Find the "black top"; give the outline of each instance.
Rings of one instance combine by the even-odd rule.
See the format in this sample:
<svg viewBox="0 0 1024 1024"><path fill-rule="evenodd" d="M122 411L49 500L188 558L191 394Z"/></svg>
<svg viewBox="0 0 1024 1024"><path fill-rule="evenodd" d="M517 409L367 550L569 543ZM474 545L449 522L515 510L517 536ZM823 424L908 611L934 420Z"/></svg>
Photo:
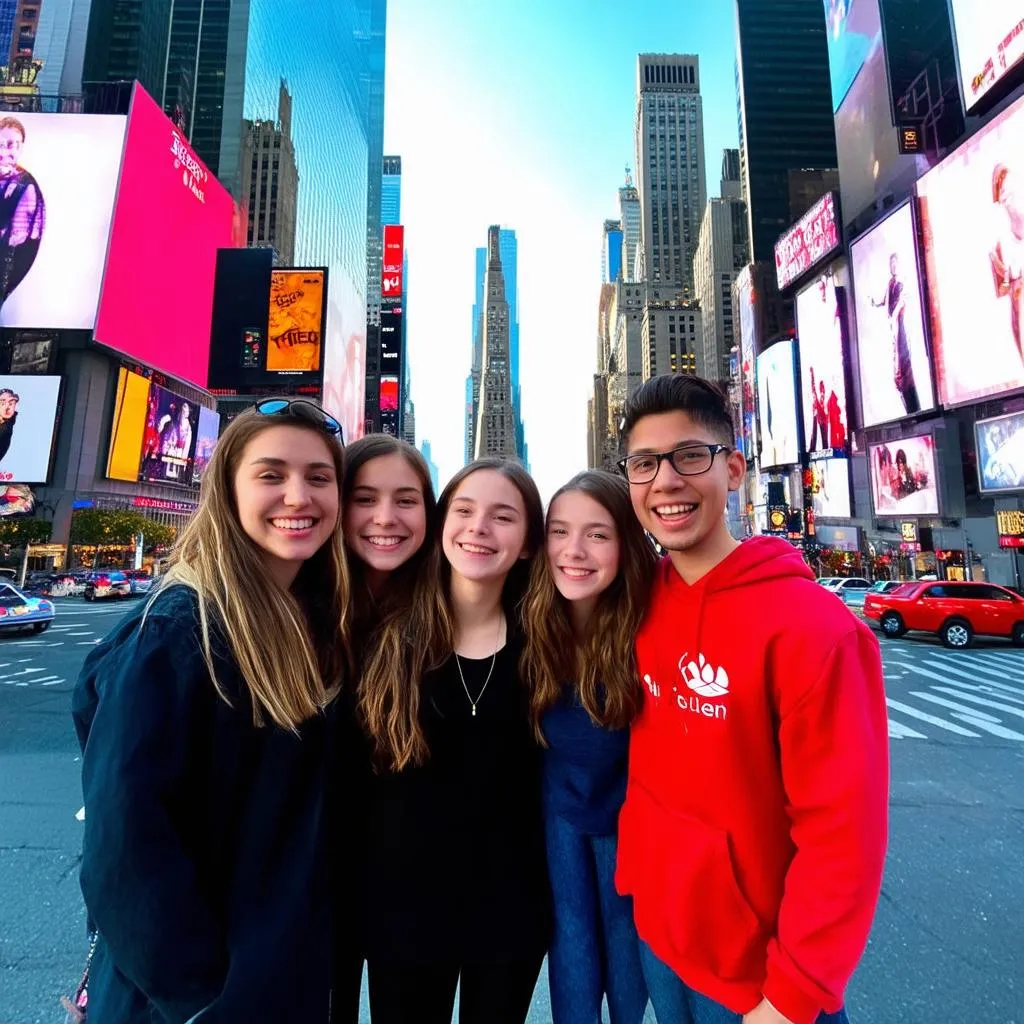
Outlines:
<svg viewBox="0 0 1024 1024"><path fill-rule="evenodd" d="M551 912L540 800L540 753L529 723L527 694L517 671L520 642L512 639L496 656L492 678L480 696L492 659L460 659L467 687L478 708L474 717L453 656L439 669L425 676L420 716L431 753L426 764L396 773L383 771L374 777L370 792L367 957L404 964L459 963L504 963L542 954L547 946Z"/></svg>
<svg viewBox="0 0 1024 1024"><path fill-rule="evenodd" d="M237 669L226 654L218 658L218 678L231 697L232 707L217 695L201 658L196 597L190 589L175 585L158 596L142 623L142 609L129 616L88 658L73 696L74 720L83 752L83 786L86 811L81 883L89 915L101 936L90 984L89 1017L101 1024L171 1024L282 1020L312 1022L327 1020L330 982L330 904L325 867L322 805L329 734L325 716L307 722L296 734L272 725L257 729Z"/></svg>

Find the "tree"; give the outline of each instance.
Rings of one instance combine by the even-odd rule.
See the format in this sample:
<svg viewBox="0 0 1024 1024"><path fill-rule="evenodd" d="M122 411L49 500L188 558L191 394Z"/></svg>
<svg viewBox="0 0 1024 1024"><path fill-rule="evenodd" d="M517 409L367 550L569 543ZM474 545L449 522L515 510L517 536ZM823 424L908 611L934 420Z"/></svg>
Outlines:
<svg viewBox="0 0 1024 1024"><path fill-rule="evenodd" d="M146 548L172 544L176 534L175 529L152 521L140 513L131 510L103 509L81 509L73 512L70 538L73 545L100 547L105 546L117 546L126 547L134 543L135 535L143 533Z"/></svg>
<svg viewBox="0 0 1024 1024"><path fill-rule="evenodd" d="M30 545L45 543L50 540L52 529L51 521L30 517L11 517L0 520L0 545L5 545L18 550L25 548Z"/></svg>

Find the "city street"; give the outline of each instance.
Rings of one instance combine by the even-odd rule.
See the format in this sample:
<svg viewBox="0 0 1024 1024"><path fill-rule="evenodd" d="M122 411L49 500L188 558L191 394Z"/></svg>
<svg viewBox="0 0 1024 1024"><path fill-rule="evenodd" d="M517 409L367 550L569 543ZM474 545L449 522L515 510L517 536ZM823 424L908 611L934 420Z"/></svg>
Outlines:
<svg viewBox="0 0 1024 1024"><path fill-rule="evenodd" d="M1002 643L986 642L967 652L948 652L931 639L883 641L889 702L892 761L891 839L887 875L870 947L849 994L853 1024L976 1021L980 1024L1024 1024L1024 653ZM69 715L69 696L84 656L127 610L124 604L102 605L59 599L57 621L48 633L0 639L0 1024L44 1024L60 1019L57 997L75 986L85 953L84 918L76 876L81 829L78 749ZM550 1021L545 984L539 988L531 1021Z"/></svg>

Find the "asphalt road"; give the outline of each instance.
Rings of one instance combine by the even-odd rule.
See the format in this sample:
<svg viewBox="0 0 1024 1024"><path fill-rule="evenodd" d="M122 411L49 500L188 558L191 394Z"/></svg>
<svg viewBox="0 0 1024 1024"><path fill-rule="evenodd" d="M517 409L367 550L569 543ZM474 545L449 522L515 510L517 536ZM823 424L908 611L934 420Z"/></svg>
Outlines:
<svg viewBox="0 0 1024 1024"><path fill-rule="evenodd" d="M886 878L869 949L848 993L853 1024L1024 1024L1024 652L993 641L963 653L946 652L935 641L908 639L882 642L889 700L892 765L891 834ZM69 715L69 694L84 656L127 610L123 605L89 605L71 598L60 602L56 626L40 637L0 637L0 1024L49 1024L62 1019L56 999L75 985L85 953L84 916L76 878L82 826L76 815L81 805L77 747ZM550 1021L545 984L539 986L530 1021Z"/></svg>

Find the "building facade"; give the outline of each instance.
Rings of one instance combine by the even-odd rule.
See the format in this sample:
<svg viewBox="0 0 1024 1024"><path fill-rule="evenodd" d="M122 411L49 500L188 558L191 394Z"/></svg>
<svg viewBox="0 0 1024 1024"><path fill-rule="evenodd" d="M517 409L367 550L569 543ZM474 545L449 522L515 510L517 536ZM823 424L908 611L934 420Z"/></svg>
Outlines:
<svg viewBox="0 0 1024 1024"><path fill-rule="evenodd" d="M655 376L670 373L697 374L700 353L703 349L703 322L701 308L693 300L661 299L647 297L643 303L640 326L640 346L643 359L642 380L646 381Z"/></svg>
<svg viewBox="0 0 1024 1024"><path fill-rule="evenodd" d="M743 200L746 200L753 261L773 260L775 240L809 207L795 210L790 207L790 173L802 170L833 170L838 167L833 117L825 17L821 0L779 0L768 5L761 0L736 0L737 94Z"/></svg>
<svg viewBox="0 0 1024 1024"><path fill-rule="evenodd" d="M435 496L439 495L440 491L439 471L437 466L433 459L431 442L425 438L420 444L419 449L426 462Z"/></svg>
<svg viewBox="0 0 1024 1024"><path fill-rule="evenodd" d="M83 88L88 94L93 86L137 79L154 98L163 96L173 7L173 0L94 0L90 8L87 43L83 71Z"/></svg>
<svg viewBox="0 0 1024 1024"><path fill-rule="evenodd" d="M683 298L693 297L692 265L706 198L702 100L700 92L699 58L694 55L641 54L637 66L637 100L634 130L642 222L642 239L645 267L644 280L677 289Z"/></svg>
<svg viewBox="0 0 1024 1024"><path fill-rule="evenodd" d="M381 213L381 225L394 225L401 224L401 197L402 163L401 156L393 155L385 155L382 160Z"/></svg>
<svg viewBox="0 0 1024 1024"><path fill-rule="evenodd" d="M642 213L638 189L633 184L631 172L627 166L625 184L618 189L619 203L619 219L623 235L622 268L624 281L634 281L640 279L636 274L637 258L642 252L641 236L642 232Z"/></svg>
<svg viewBox="0 0 1024 1024"><path fill-rule="evenodd" d="M606 284L617 280L622 273L623 235L621 221L608 219L604 221L602 232L602 261L601 276L602 284Z"/></svg>

